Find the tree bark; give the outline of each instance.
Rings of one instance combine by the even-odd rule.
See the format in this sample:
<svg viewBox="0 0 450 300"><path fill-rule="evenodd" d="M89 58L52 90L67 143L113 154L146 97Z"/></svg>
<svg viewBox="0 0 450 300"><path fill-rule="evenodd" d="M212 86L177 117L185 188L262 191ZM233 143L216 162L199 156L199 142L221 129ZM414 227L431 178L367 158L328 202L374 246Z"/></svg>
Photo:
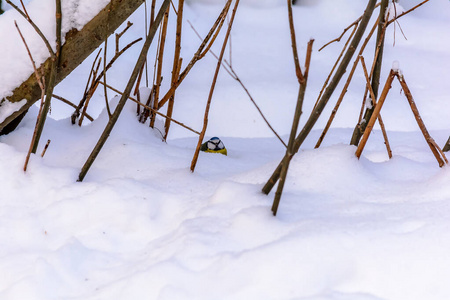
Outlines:
<svg viewBox="0 0 450 300"><path fill-rule="evenodd" d="M66 77L78 66L96 49L103 43L105 37L110 36L145 0L111 0L111 2L80 30L73 29L66 34L66 40L61 49L60 67L55 79L55 84L59 83ZM29 78L13 91L13 95L0 100L0 104L6 101L15 103L25 99L26 104L6 118L0 125L0 135L13 131L29 108L38 100L40 99L41 91L34 74L31 74ZM52 60L49 58L39 67L44 71L46 82L50 79L50 73Z"/></svg>

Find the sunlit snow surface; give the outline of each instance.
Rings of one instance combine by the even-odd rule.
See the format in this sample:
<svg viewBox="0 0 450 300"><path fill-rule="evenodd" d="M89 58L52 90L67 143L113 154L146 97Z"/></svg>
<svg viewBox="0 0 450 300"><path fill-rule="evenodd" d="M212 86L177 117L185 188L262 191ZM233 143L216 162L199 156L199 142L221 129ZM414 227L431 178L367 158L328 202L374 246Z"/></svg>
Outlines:
<svg viewBox="0 0 450 300"><path fill-rule="evenodd" d="M36 121L37 107L33 107L14 133L0 137L0 300L96 299L164 299L385 300L444 300L450 298L448 279L450 275L450 172L448 167L440 168L421 134L398 82L394 82L382 112L394 157L388 160L382 135L377 124L359 161L355 156L355 148L348 145L363 99L365 78L359 66L334 123L321 148L313 149L342 88L342 83L313 131L292 161L277 218L271 215L273 194L266 196L259 192L286 151L272 134L239 85L225 72L221 72L212 101L207 137L219 136L228 150L228 156L201 153L195 172L191 174L189 167L197 142L195 134L172 123L167 143L161 142L161 132L136 121L134 104L128 103L110 137L83 182L76 182L80 170L109 119L104 108L103 87L98 89L88 110L97 120L82 127L70 125L71 109L54 100L37 155L32 155L27 173L22 170ZM232 51L225 55L275 129L287 140L298 90L293 64L285 1L262 1L242 0L232 32ZM450 52L450 3L445 0L434 0L399 21L407 41L397 25L388 29L381 82L383 86L390 68L397 61L430 133L442 147L450 134L448 99ZM301 1L294 9L300 55L303 62L307 41L312 37L315 41L307 93L300 127L304 123L342 46L342 42L333 44L318 53L321 46L340 35L345 28L360 16L365 7L364 1L344 0ZM47 55L45 47L18 15L9 9L0 18L0 96L5 95L33 71L12 21L18 19L39 64ZM208 55L196 65L176 94L174 118L200 131L216 60ZM184 15L203 37L221 9L222 1L188 0ZM94 57L93 56L56 88L55 93L77 103L81 99ZM108 82L120 90L125 86L140 49L141 43L128 50L108 73ZM53 33L53 1L35 0L28 3L29 12L50 37ZM182 65L187 64L200 42L188 22L183 24ZM130 18L134 25L121 41L121 47L144 34L143 8ZM76 3L78 12L95 12L91 1L64 1L68 16ZM165 59L163 90L170 84L173 52L169 49ZM366 62L371 62L375 43L370 43L365 53ZM405 11L420 2L400 0ZM43 159L39 156L48 139L52 141ZM108 94L113 109L118 99L110 90ZM155 47L151 48L148 65L152 70ZM219 53L222 34L212 51ZM75 16L73 27L84 22ZM110 45L108 56L112 57L115 47Z"/></svg>

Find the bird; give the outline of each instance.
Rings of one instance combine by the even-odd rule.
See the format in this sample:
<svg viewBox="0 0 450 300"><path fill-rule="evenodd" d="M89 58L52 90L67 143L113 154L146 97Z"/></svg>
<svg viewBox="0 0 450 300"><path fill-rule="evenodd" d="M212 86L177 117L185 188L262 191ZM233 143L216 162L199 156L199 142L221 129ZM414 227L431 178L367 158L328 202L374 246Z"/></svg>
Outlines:
<svg viewBox="0 0 450 300"><path fill-rule="evenodd" d="M227 155L227 150L224 145L222 141L217 137L212 137L211 139L206 142L202 144L200 150L205 152L212 153L219 153L225 155Z"/></svg>

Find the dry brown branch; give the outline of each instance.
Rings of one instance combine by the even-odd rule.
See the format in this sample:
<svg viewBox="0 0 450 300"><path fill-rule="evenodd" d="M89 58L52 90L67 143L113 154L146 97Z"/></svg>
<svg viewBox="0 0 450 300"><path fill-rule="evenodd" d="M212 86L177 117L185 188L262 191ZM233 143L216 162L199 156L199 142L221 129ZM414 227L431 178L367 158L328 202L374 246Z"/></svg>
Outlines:
<svg viewBox="0 0 450 300"><path fill-rule="evenodd" d="M389 91L391 87L392 82L396 74L392 69L387 79L386 83L378 101L374 108L374 110L370 119L366 127L362 138L357 148L355 155L359 158L360 158L362 152L372 131L375 122L385 101Z"/></svg>
<svg viewBox="0 0 450 300"><path fill-rule="evenodd" d="M294 61L295 65L295 70L296 74L299 84L305 84L305 79L302 72L299 61L298 54L296 38L294 23L293 19L292 4L291 0L287 0L288 8L288 16L290 31L291 39L291 43L293 54Z"/></svg>
<svg viewBox="0 0 450 300"><path fill-rule="evenodd" d="M443 167L448 161L445 155L430 135L420 115L417 107L414 100L411 92L404 78L403 74L400 74L397 70L396 75L403 89L405 95L407 99L413 113L417 123L425 139L436 159L440 167Z"/></svg>
<svg viewBox="0 0 450 300"><path fill-rule="evenodd" d="M305 82L308 78L309 72L311 60L313 43L314 43L314 39L312 39L308 42L307 47L307 49L305 61L305 70L304 74Z"/></svg>
<svg viewBox="0 0 450 300"><path fill-rule="evenodd" d="M162 76L163 58L164 51L167 31L169 14L170 10L167 10L164 18L162 27L160 43L158 59L158 66L156 72L156 82L154 86L154 91L150 98L153 97L153 101L152 106L155 111L158 106L158 101L160 93L160 89L163 78ZM152 112L150 123L150 127L153 128L156 120L156 113Z"/></svg>
<svg viewBox="0 0 450 300"><path fill-rule="evenodd" d="M297 132L300 119L302 112L302 108L305 94L306 90L307 82L306 77L304 82L300 84L298 96L290 136L286 152L285 157L292 157L295 153L295 139ZM273 215L276 216L284 187L287 175L290 162L290 159L284 159L282 162L282 166L278 185L277 190L275 194L273 203L272 208ZM309 68L312 50L313 40L309 40L311 41L308 43L306 59L305 65Z"/></svg>
<svg viewBox="0 0 450 300"><path fill-rule="evenodd" d="M98 86L98 81L96 80L98 71L99 70L102 59L102 57L100 57L96 67L93 73L93 80L87 94L85 98L84 104L82 108L82 112L80 118L79 116L78 125L81 126L84 118L82 117L86 114L87 108L93 95L96 90Z"/></svg>
<svg viewBox="0 0 450 300"><path fill-rule="evenodd" d="M366 80L367 89L369 90L373 104L374 105L376 105L376 97L371 86L369 75L367 69L364 58L363 56L359 56ZM392 157L392 153L385 128L384 123L381 116L381 111L378 116L379 125L380 125L383 136L385 143L388 155L388 156L391 160Z"/></svg>
<svg viewBox="0 0 450 300"><path fill-rule="evenodd" d="M184 0L178 0L178 6L177 21L176 30L175 49L174 53L172 73L171 84L173 86L175 85L178 79L180 73L182 62L182 58L180 57L181 51L181 40L184 6ZM169 99L169 102L167 108L167 113L166 111L168 117L172 117L175 98L175 91ZM164 140L168 139L167 138L170 127L170 119L165 119L165 127Z"/></svg>
<svg viewBox="0 0 450 300"><path fill-rule="evenodd" d="M389 0L382 0L378 20L378 26L376 42L376 48L370 75L371 81L371 86L375 97L378 97L380 84L381 72L383 57L385 36L387 25L387 21L385 21L389 19L389 11L387 11L389 3ZM365 110L364 116L364 120L360 119L356 125L353 132L350 142L351 145L357 146L365 129L365 127L369 120L374 109L373 104L372 107ZM367 97L368 89L366 87L363 100L364 102Z"/></svg>
<svg viewBox="0 0 450 300"><path fill-rule="evenodd" d="M20 1L23 11L25 14L28 20L32 19L30 18L25 6L22 0L20 0Z"/></svg>
<svg viewBox="0 0 450 300"><path fill-rule="evenodd" d="M120 33L116 33L115 36L115 42L116 48L115 48L116 53L118 53L120 48L119 46L120 42L120 39L133 24L129 21L128 21L126 26Z"/></svg>
<svg viewBox="0 0 450 300"><path fill-rule="evenodd" d="M235 5L233 9L227 31L224 40L217 64L215 72L211 86L205 111L203 128L201 132L193 158L191 164L190 171L194 172L196 164L197 163L200 150L206 131L208 123L208 118L210 106L215 87L225 51L234 20L240 0L236 0Z"/></svg>

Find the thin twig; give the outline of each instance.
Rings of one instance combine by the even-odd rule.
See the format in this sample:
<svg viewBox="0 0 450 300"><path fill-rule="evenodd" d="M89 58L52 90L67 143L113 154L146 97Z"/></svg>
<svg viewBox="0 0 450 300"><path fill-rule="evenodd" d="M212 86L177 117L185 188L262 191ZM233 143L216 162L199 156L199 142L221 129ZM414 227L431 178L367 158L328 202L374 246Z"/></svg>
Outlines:
<svg viewBox="0 0 450 300"><path fill-rule="evenodd" d="M78 108L77 107L75 104L68 100L62 97L55 94L53 94L52 97L74 108ZM89 114L85 113L85 117L90 121L92 122L94 120Z"/></svg>
<svg viewBox="0 0 450 300"><path fill-rule="evenodd" d="M332 40L324 45L318 50L319 52L325 48L329 45L335 42L340 42L342 38L349 29L353 27L355 28L354 31L357 28L358 24L362 17L360 17L354 22L344 29L344 30L341 35L337 38L333 40Z"/></svg>
<svg viewBox="0 0 450 300"><path fill-rule="evenodd" d="M28 164L32 151L33 146L36 136L36 132L39 118L42 111L44 101L45 93L45 88L44 77L40 75L37 68L36 67L35 63L28 46L21 32L19 27L16 22L14 22L16 27L23 42L25 46L33 66L35 75L37 79L37 81L41 89L41 102L39 110L38 117L36 122L35 129L33 135L27 155L25 161L23 170L26 171L27 169Z"/></svg>
<svg viewBox="0 0 450 300"><path fill-rule="evenodd" d="M115 36L116 49L116 53L119 52L119 43L120 39L133 24L129 21L128 20L126 27L120 33L116 33Z"/></svg>
<svg viewBox="0 0 450 300"><path fill-rule="evenodd" d="M39 28L32 20L33 19L29 18L28 14L25 14L22 10L9 0L5 0L8 4L12 6L15 10L25 18L34 29L36 32L41 38L45 44L49 52L51 57L55 59L56 55L51 46L48 40Z"/></svg>
<svg viewBox="0 0 450 300"><path fill-rule="evenodd" d="M329 74L327 78L324 83L315 103L314 108L316 107L323 94L335 70L339 64L341 60L341 59L345 52L357 29L357 25L353 30L346 42L338 57Z"/></svg>
<svg viewBox="0 0 450 300"><path fill-rule="evenodd" d="M413 11L424 4L430 1L431 0L425 0L412 8L404 12L392 19L387 22L388 27L389 25L405 15Z"/></svg>
<svg viewBox="0 0 450 300"><path fill-rule="evenodd" d="M180 58L181 50L181 41L182 27L184 7L184 0L178 0L178 7L177 20L176 31L175 48L173 61L172 76L172 86L176 84L179 76L182 63L182 59ZM167 108L167 116L172 117L174 105L175 97L175 91L170 98ZM166 119L164 128L165 126L164 140L166 140L169 132L170 126L170 119Z"/></svg>
<svg viewBox="0 0 450 300"><path fill-rule="evenodd" d="M221 65L222 65L222 61L226 48L229 36L230 35L233 23L237 10L240 0L236 0L232 13L226 34L224 40L217 64L215 72L211 86L205 111L203 128L201 132L193 158L191 164L190 171L194 172L196 164L197 163L200 150L206 131L208 123L208 119L209 111L214 91Z"/></svg>
<svg viewBox="0 0 450 300"><path fill-rule="evenodd" d="M443 167L448 161L444 153L435 142L430 135L420 115L417 107L414 100L411 92L404 78L403 74L401 74L397 71L395 75L398 79L403 89L405 95L409 103L417 123L425 139L436 159L440 167Z"/></svg>
<svg viewBox="0 0 450 300"><path fill-rule="evenodd" d="M52 96L54 88L56 84L56 78L59 68L61 42L62 14L61 0L56 0L56 7L55 16L56 27L57 47L56 54L52 55L52 60L49 78L49 81L46 87L44 104L42 108L42 113L38 120L36 131L36 137L33 143L32 153L36 153L43 130L45 125L46 119L50 109Z"/></svg>
<svg viewBox="0 0 450 300"><path fill-rule="evenodd" d="M51 140L49 138L45 146L44 147L44 148L41 154L41 157L45 157L44 156L50 144Z"/></svg>
<svg viewBox="0 0 450 300"><path fill-rule="evenodd" d="M298 54L296 38L294 23L293 19L292 4L291 0L287 0L288 6L288 16L290 29L291 41L292 48L294 61L295 65L295 70L298 81L301 85L305 83L305 79L302 72L299 61Z"/></svg>

